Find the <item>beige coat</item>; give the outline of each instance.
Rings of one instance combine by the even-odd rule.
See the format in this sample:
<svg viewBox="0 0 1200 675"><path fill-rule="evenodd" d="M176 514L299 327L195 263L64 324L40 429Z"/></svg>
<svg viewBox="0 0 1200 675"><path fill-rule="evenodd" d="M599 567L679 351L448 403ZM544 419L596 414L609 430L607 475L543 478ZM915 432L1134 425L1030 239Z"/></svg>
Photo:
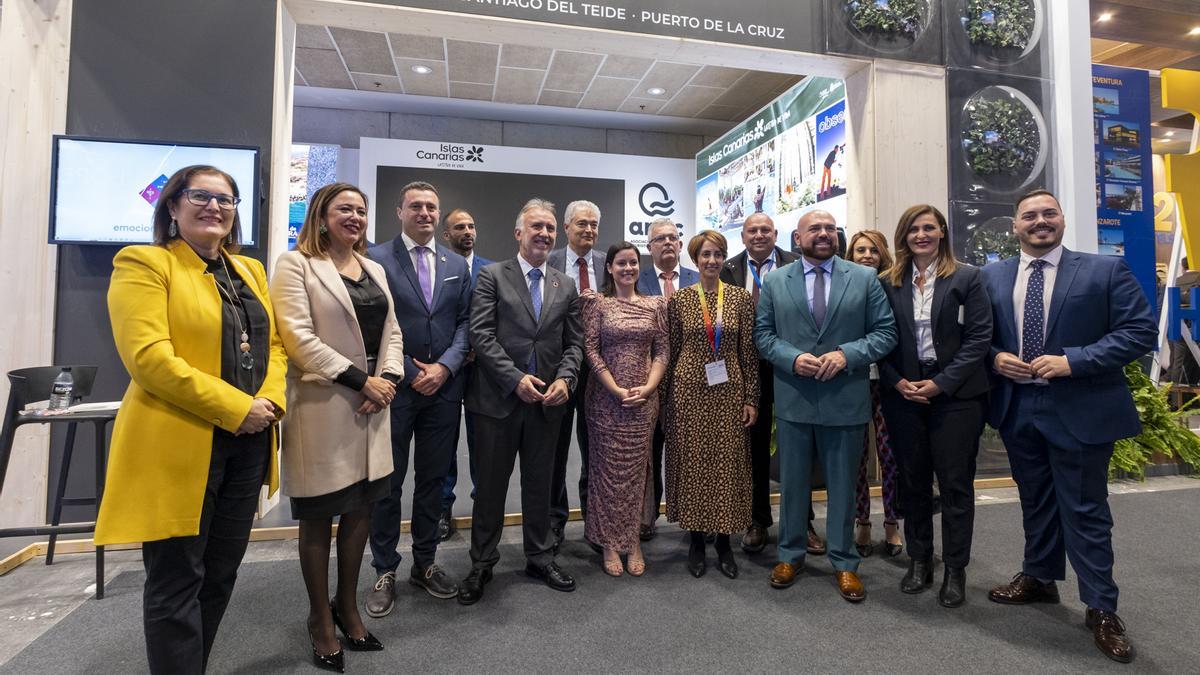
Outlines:
<svg viewBox="0 0 1200 675"><path fill-rule="evenodd" d="M365 479L377 480L393 472L389 410L367 416L356 414L364 395L333 382L351 363L366 371L366 351L350 297L334 264L328 258L307 258L297 251L289 251L278 258L270 290L281 337L288 355L287 396L289 415L282 434L282 476L284 493L292 497L309 497L332 493ZM375 376L388 372L403 376L403 345L383 267L359 254L359 262L387 297L389 306Z"/></svg>

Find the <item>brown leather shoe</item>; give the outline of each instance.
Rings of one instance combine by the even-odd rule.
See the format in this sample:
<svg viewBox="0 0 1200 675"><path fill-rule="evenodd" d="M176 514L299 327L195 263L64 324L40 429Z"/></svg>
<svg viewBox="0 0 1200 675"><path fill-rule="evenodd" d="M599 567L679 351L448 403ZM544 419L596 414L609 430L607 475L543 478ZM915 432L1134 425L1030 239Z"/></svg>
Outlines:
<svg viewBox="0 0 1200 675"><path fill-rule="evenodd" d="M808 529L807 542L806 549L808 554L815 555L824 555L827 549L826 544L817 533L814 528L810 525Z"/></svg>
<svg viewBox="0 0 1200 675"><path fill-rule="evenodd" d="M1099 650L1112 660L1123 663L1130 663L1134 657L1134 647L1126 635L1123 623L1115 613L1089 608L1086 613L1085 625L1093 631L1094 641Z"/></svg>
<svg viewBox="0 0 1200 675"><path fill-rule="evenodd" d="M865 600L865 590L857 574L853 572L837 571L835 574L840 594L846 600L853 603L857 603Z"/></svg>
<svg viewBox="0 0 1200 675"><path fill-rule="evenodd" d="M743 536L741 545L744 551L751 554L760 552L764 549L767 542L767 529L755 523L751 524Z"/></svg>
<svg viewBox="0 0 1200 675"><path fill-rule="evenodd" d="M1034 603L1058 604L1060 600L1056 585L1054 580L1044 584L1034 577L1019 572L1015 575L1010 583L992 589L988 595L989 600L1000 604L1019 605Z"/></svg>
<svg viewBox="0 0 1200 675"><path fill-rule="evenodd" d="M794 584L797 576L802 569L802 564L795 564L784 562L780 562L773 568L770 579L770 584L773 588L782 589L787 588Z"/></svg>

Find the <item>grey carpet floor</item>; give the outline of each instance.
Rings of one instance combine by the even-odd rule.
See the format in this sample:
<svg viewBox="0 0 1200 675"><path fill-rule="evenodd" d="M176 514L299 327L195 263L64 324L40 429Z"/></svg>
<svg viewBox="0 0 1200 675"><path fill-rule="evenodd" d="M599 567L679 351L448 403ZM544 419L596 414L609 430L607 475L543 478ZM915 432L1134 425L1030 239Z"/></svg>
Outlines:
<svg viewBox="0 0 1200 675"><path fill-rule="evenodd" d="M1114 496L1116 576L1122 590L1121 612L1140 653L1132 668L1107 661L1092 644L1071 572L1061 587L1063 605L1008 608L986 601L986 589L1006 581L1019 568L1021 549L1019 506L1013 503L979 507L973 561L968 571L969 604L955 611L936 605L936 589L919 596L902 595L897 588L907 559L868 558L860 570L869 595L862 605L851 606L838 597L827 560L810 556L805 573L794 587L779 592L766 584L774 550L750 559L737 550L742 575L731 581L714 570L695 580L684 569L687 546L684 535L671 525L646 546L648 569L645 578L607 578L598 567L598 557L579 541L569 541L559 561L580 580L576 593L558 593L523 575L520 546L508 544L483 601L471 608L433 598L402 583L394 615L367 624L387 647L380 653L347 653L348 673L579 672L955 672L988 673L1197 672L1200 668L1197 542L1200 538L1200 489ZM297 561L246 563L209 664L212 673L311 673L305 629L306 602ZM121 673L145 671L140 612L142 573L128 571L109 583L107 599L83 604L0 669L12 673ZM444 553L442 564L457 578L468 570L464 550ZM364 591L374 576L365 565L362 584Z"/></svg>

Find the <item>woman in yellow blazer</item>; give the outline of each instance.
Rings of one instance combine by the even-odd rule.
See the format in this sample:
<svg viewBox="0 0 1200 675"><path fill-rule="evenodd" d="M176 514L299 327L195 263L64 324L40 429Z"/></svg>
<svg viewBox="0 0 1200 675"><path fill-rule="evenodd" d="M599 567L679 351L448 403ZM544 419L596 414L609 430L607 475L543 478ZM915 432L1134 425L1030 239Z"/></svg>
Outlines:
<svg viewBox="0 0 1200 675"><path fill-rule="evenodd" d="M262 484L275 491L279 473L274 461L274 423L284 414L286 357L276 331L263 266L251 258L235 255L241 231L236 208L241 199L232 177L212 166L190 166L176 172L166 183L153 213L154 245L125 247L117 254L107 299L117 349L131 379L114 426L106 483L95 532L96 544L141 542L145 569L144 626L150 670L154 673L200 673L204 671L217 629L230 597L247 543Z"/></svg>
<svg viewBox="0 0 1200 675"><path fill-rule="evenodd" d="M388 494L393 471L389 407L404 370L402 339L383 267L366 257L367 199L357 187L342 182L320 188L312 197L295 249L278 257L270 291L279 321L279 331L289 356L288 388L289 420L283 429L283 487L291 499L293 517L300 521L299 556L310 603L308 623L315 665L341 672L345 662L334 627L341 630L351 651L375 651L384 647L365 627L358 610L357 584L367 538L371 505ZM332 518L340 515L337 539L337 591L330 601L328 579Z"/></svg>

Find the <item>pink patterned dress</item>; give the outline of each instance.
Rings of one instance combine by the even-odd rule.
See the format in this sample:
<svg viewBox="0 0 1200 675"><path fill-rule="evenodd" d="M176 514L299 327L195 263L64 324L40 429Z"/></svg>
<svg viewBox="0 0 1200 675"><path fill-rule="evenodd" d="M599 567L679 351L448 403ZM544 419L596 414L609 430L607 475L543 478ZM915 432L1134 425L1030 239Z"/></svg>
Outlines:
<svg viewBox="0 0 1200 675"><path fill-rule="evenodd" d="M622 389L642 385L647 381L653 362L667 363L669 356L665 300L660 297L638 296L625 300L592 293L581 297L585 353L593 374L588 381L585 401L589 438L589 483L585 533L592 542L625 553L632 550L638 539L645 485L650 476L650 444L658 413L658 396L652 393L646 404L623 409L620 399L608 391L596 375L606 369Z"/></svg>

